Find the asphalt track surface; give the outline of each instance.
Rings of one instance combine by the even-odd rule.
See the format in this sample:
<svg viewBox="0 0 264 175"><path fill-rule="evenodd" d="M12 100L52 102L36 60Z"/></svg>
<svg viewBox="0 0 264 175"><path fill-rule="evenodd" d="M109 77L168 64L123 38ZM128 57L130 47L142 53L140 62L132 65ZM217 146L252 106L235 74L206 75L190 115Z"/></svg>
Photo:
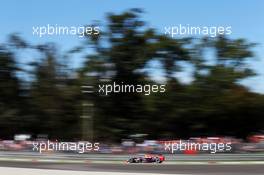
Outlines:
<svg viewBox="0 0 264 175"><path fill-rule="evenodd" d="M108 161L122 161L126 160L130 157L135 155L136 154L128 155L130 154L125 155L103 154L73 154L67 153L69 154L61 153L41 153L41 154L37 152L24 152L0 151L0 159L2 158L6 158L13 159L11 158L22 159L42 159L63 160L75 160ZM171 161L178 161L176 162L183 161L264 161L264 153L255 154L251 153L252 154L201 154L193 155L173 154L165 155L166 159L166 160Z"/></svg>
<svg viewBox="0 0 264 175"><path fill-rule="evenodd" d="M33 162L16 162L0 161L0 167L5 167L26 168L50 170L78 171L95 172L105 172L106 175L108 171L109 172L143 173L158 174L177 174L206 175L264 175L264 165L256 165L252 164L248 165L245 164L241 165L219 165L215 164L201 165L173 165L164 163L162 164L112 164L84 163L75 163L71 164L67 163L55 163Z"/></svg>
<svg viewBox="0 0 264 175"><path fill-rule="evenodd" d="M159 164L152 163L148 164L127 164L124 162L130 155L110 155L96 154L92 155L78 154L39 154L27 152L0 152L0 174L7 175L12 174L11 171L16 175L36 175L34 174L43 175L48 175L52 174L61 175L61 174L65 175L73 173L69 175L74 175L76 174L81 175L85 174L94 175L100 174L107 175L121 175L131 173L138 175L145 175L146 173L153 174L202 175L264 175L264 154L236 154L196 155L192 156L180 155L167 155L165 163ZM56 171L56 173L49 172L52 170ZM22 170L27 172L23 174ZM20 170L16 169L20 167Z"/></svg>

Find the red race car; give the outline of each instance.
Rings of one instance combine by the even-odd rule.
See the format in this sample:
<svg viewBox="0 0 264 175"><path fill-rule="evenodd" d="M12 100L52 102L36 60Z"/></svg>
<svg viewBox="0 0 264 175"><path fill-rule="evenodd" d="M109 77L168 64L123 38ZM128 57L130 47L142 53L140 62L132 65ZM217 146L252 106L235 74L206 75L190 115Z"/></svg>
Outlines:
<svg viewBox="0 0 264 175"><path fill-rule="evenodd" d="M148 154L144 154L146 155L140 155L136 157L132 157L127 160L127 163L163 163L161 162L165 161L165 157L162 155Z"/></svg>

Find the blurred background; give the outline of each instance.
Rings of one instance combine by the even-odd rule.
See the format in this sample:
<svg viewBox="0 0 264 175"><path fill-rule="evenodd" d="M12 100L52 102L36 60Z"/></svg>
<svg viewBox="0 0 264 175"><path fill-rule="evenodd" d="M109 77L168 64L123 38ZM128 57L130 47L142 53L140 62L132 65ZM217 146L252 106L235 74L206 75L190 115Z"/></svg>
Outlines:
<svg viewBox="0 0 264 175"><path fill-rule="evenodd" d="M201 143L224 143L231 142L233 150L229 153L264 153L264 97L263 22L263 2L259 1L237 3L224 0L213 4L208 1L199 2L193 1L162 1L148 2L134 1L114 3L110 1L99 2L93 1L46 1L41 3L34 1L1 1L0 12L1 30L0 39L0 152L32 151L32 141L58 141L77 142L81 141L100 142L100 153L118 154L151 153L164 153L164 141L177 142L181 139ZM97 87L101 84L114 82L132 84L166 84L166 93L152 93L148 96L137 93L115 93L104 97L98 93L83 93L82 85ZM232 34L227 36L208 37L204 36L181 36L173 38L164 34L164 27L180 24L199 26L232 26ZM70 26L91 25L100 26L100 35L88 35L83 38L76 36L47 36L39 37L32 34L34 26L44 26L48 24Z"/></svg>

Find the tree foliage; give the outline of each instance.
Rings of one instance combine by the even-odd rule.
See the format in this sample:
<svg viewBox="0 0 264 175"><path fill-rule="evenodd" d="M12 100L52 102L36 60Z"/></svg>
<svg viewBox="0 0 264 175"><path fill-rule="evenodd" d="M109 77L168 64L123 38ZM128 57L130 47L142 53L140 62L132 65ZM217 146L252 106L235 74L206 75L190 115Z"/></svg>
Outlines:
<svg viewBox="0 0 264 175"><path fill-rule="evenodd" d="M94 50L84 57L84 64L77 70L73 71L53 45L48 44L32 46L16 35L11 36L9 42L0 48L0 120L1 138L11 138L15 133L48 134L51 138L62 139L80 139L82 135L82 103L87 100L94 104L93 121L94 139L113 142L129 137L129 135L138 133L147 134L149 138L159 139L209 135L228 135L240 137L245 137L252 132L262 132L264 128L264 96L253 92L241 85L240 81L256 74L247 64L254 56L252 49L255 44L250 43L243 39L232 39L222 36L211 38L201 38L197 39L189 38L172 39L147 26L140 18L142 11L138 9L133 9L121 14L108 14L107 23L100 35L94 36L87 36L85 43L66 54L85 53L87 47ZM81 94L81 85L92 85L96 87L106 79L108 84L113 82L133 85L156 84L162 83L150 77L146 70L153 61L157 61L161 66L164 73L164 82L167 92L147 95L135 93L115 93L105 97L97 93L89 95ZM18 78L18 72L24 68L17 64L19 58L16 54L17 49L30 49L40 54L39 58L30 63L31 69L29 74L32 78L26 84L23 77ZM192 81L188 84L182 83L177 75L182 71L186 71L185 63L192 67ZM73 56L68 54L67 58Z"/></svg>

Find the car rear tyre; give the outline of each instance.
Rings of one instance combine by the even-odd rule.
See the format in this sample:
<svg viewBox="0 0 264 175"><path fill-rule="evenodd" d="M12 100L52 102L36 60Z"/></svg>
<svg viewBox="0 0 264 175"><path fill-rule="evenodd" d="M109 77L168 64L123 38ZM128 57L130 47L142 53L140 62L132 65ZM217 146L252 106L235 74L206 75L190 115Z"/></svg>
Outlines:
<svg viewBox="0 0 264 175"><path fill-rule="evenodd" d="M133 163L134 161L133 157L132 159L131 157L128 161L128 163Z"/></svg>

